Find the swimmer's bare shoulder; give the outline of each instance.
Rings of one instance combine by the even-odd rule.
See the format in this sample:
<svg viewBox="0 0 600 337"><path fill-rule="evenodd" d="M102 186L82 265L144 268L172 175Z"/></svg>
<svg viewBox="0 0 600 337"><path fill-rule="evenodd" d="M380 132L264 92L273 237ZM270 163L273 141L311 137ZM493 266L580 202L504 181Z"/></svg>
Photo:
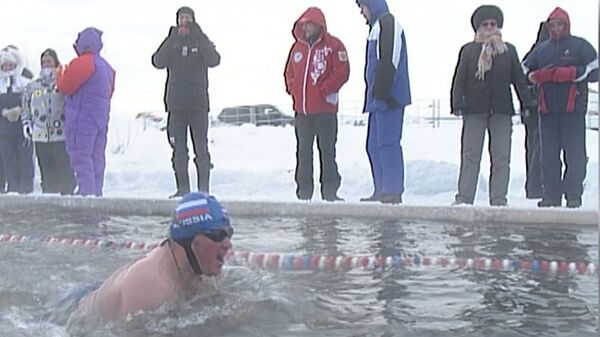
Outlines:
<svg viewBox="0 0 600 337"><path fill-rule="evenodd" d="M176 300L177 294L175 287L169 281L168 277L162 272L159 254L156 249L147 256L119 269L106 279L100 288L82 300L80 308L87 315L93 315L105 320L124 319L128 314L143 310L155 309L164 303Z"/></svg>

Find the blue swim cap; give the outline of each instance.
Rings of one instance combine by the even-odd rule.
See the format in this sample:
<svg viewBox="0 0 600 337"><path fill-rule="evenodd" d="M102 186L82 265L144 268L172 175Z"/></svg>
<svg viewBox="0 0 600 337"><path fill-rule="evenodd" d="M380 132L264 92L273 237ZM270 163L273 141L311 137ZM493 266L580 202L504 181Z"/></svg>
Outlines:
<svg viewBox="0 0 600 337"><path fill-rule="evenodd" d="M219 229L230 226L230 220L227 212L217 200L215 197L202 192L193 192L184 196L180 201L173 215L172 222L170 226L170 237L176 241L186 239L190 239L203 232Z"/></svg>

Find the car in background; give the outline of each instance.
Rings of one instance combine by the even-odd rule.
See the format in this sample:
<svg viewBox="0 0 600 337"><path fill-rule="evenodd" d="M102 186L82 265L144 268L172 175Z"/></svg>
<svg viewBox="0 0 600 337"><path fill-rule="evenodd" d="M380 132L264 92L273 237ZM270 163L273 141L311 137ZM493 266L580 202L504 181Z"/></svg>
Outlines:
<svg viewBox="0 0 600 337"><path fill-rule="evenodd" d="M267 104L261 104L257 105L248 105L229 107L224 108L219 114L217 118L219 122L236 125L249 124L253 124L259 126L267 125L278 126L293 125L294 121L294 117L284 114L280 109L273 105Z"/></svg>

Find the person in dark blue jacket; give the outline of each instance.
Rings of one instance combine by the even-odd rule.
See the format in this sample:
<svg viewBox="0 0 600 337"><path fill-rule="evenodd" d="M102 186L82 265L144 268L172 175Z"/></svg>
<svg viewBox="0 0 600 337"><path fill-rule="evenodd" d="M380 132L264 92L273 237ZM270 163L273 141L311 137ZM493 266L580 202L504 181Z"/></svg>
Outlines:
<svg viewBox="0 0 600 337"><path fill-rule="evenodd" d="M587 159L585 139L585 117L588 101L588 82L598 82L598 66L597 53L591 44L585 39L570 35L570 20L567 12L558 6L550 15L546 23L550 33L550 39L539 45L527 58L524 64L530 82L538 84L538 92L542 157L543 198L538 204L539 207L558 207L562 205L562 197L564 193L569 208L577 208L581 206ZM561 152L563 156L565 168L562 170Z"/></svg>
<svg viewBox="0 0 600 337"><path fill-rule="evenodd" d="M541 152L539 123L537 100L535 107L530 110L528 114L521 114L521 121L525 128L526 175L525 190L527 199L542 199L542 180L541 157ZM550 37L545 21L540 23L536 39L530 50L523 59L523 63L534 49ZM531 83L528 87L530 92L533 97L537 97L537 85Z"/></svg>
<svg viewBox="0 0 600 337"><path fill-rule="evenodd" d="M373 194L369 197L361 199L361 201L377 201L387 204L397 204L402 203L402 195L404 191L404 165L403 152L400 143L402 135L404 112L405 107L411 104L411 95L408 71L406 42L403 28L389 11L386 0L356 0L362 13L370 27L370 32L368 37L365 69L366 91L364 107L363 111L369 113L367 144L367 152L370 162L374 188Z"/></svg>

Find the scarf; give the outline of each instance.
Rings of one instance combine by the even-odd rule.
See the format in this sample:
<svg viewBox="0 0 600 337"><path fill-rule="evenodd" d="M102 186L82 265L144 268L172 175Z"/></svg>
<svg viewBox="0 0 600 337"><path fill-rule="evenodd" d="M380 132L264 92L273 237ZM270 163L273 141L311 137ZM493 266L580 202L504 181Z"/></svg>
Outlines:
<svg viewBox="0 0 600 337"><path fill-rule="evenodd" d="M39 79L43 86L49 87L56 84L56 74L57 68L43 68L40 70L40 74Z"/></svg>
<svg viewBox="0 0 600 337"><path fill-rule="evenodd" d="M477 80L485 80L485 73L489 71L492 67L493 56L494 57L507 51L509 49L502 39L502 35L500 29L496 29L491 31L478 30L475 36L475 42L483 44L481 52L478 60L476 76Z"/></svg>

